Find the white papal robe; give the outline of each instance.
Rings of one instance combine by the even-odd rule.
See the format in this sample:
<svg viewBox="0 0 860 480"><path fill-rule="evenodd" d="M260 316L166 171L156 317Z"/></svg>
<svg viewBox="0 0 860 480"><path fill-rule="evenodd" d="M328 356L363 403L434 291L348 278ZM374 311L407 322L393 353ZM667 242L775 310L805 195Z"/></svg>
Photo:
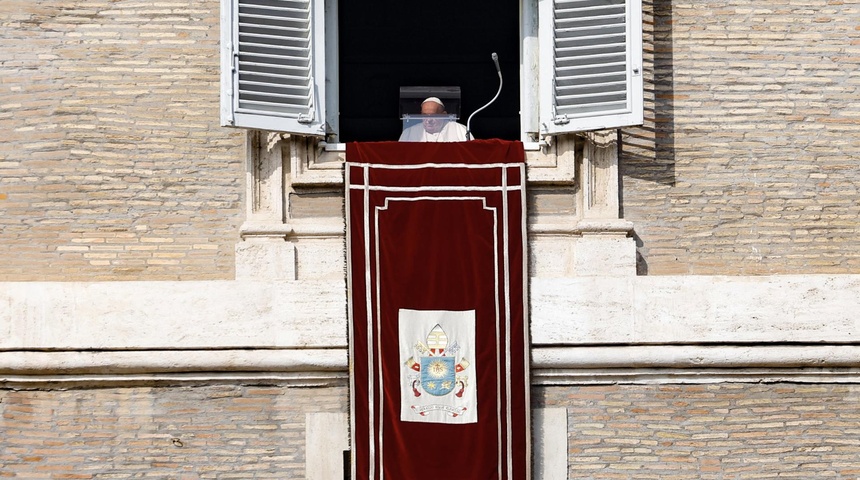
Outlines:
<svg viewBox="0 0 860 480"><path fill-rule="evenodd" d="M402 142L457 142L466 141L466 127L456 122L450 121L437 133L428 133L421 122L408 128L403 131L399 139Z"/></svg>

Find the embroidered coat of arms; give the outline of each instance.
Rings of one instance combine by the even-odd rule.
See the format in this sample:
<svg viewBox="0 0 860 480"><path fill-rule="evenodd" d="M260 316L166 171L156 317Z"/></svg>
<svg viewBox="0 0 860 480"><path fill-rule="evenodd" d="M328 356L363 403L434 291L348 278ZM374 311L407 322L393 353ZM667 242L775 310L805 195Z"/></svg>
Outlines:
<svg viewBox="0 0 860 480"><path fill-rule="evenodd" d="M401 365L401 420L417 422L448 423L473 423L477 421L477 397L475 387L470 380L470 371L474 371L474 311L423 311L402 309L399 314Z"/></svg>

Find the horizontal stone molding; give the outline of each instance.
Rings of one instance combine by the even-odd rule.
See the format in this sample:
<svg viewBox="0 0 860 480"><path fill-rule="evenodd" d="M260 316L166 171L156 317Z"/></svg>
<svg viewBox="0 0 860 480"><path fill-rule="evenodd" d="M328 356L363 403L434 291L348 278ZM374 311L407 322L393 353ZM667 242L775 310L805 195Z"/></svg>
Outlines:
<svg viewBox="0 0 860 480"><path fill-rule="evenodd" d="M835 383L860 381L860 345L724 346L685 345L681 346L538 347L532 349L532 384L537 385L636 383L780 382ZM344 381L348 376L348 356L346 348L300 349L264 350L242 349L218 350L56 351L0 351L0 384L13 385L119 384L173 383L270 382L302 385L327 385Z"/></svg>
<svg viewBox="0 0 860 480"><path fill-rule="evenodd" d="M299 220L290 220L290 223L280 223L282 224L259 222L247 222L240 227L240 236L245 239L255 237L279 237L290 239L299 237L318 238L343 238L345 235L345 224L343 220L339 218L330 222L316 221L311 222Z"/></svg>
<svg viewBox="0 0 860 480"><path fill-rule="evenodd" d="M744 368L740 369L734 368L723 369L719 368L660 369L640 368L625 369L549 369L533 370L531 378L532 386L542 386L638 384L705 384L728 383L759 383L852 384L860 383L860 368Z"/></svg>
<svg viewBox="0 0 860 480"><path fill-rule="evenodd" d="M600 235L614 235L627 236L632 234L634 229L633 223L622 219L608 219L604 220L585 220L573 221L569 224L559 223L534 223L528 225L528 233L538 236L554 235L565 236Z"/></svg>
<svg viewBox="0 0 860 480"><path fill-rule="evenodd" d="M206 372L343 372L347 365L347 351L343 348L327 349L234 349L212 350L142 350L120 351L0 351L0 374L97 374L101 375Z"/></svg>
<svg viewBox="0 0 860 480"><path fill-rule="evenodd" d="M240 229L240 234L242 238L257 237L281 237L285 238L300 237L343 238L345 234L345 222L339 218L328 223L318 220L310 221L292 220L288 223L269 223L258 221L250 221L243 224ZM627 236L633 234L633 223L620 219L594 220L580 220L572 219L570 223L533 223L527 225L527 233L538 236L552 235L569 236L596 235L616 235Z"/></svg>
<svg viewBox="0 0 860 480"><path fill-rule="evenodd" d="M345 387L348 383L348 374L344 372L235 372L231 373L215 372L197 372L193 373L106 374L43 374L35 375L13 374L0 374L0 388L49 390L53 389L151 386L185 386L234 384L249 385L283 385L289 387Z"/></svg>
<svg viewBox="0 0 860 480"><path fill-rule="evenodd" d="M532 349L532 385L660 384L757 383L860 383L860 345L653 345L641 346L545 347Z"/></svg>
<svg viewBox="0 0 860 480"><path fill-rule="evenodd" d="M532 361L535 368L554 369L624 369L647 368L758 368L762 367L783 368L833 368L860 367L860 345L781 345L777 346L761 345L734 346L730 345L654 345L646 346L543 347L532 349Z"/></svg>

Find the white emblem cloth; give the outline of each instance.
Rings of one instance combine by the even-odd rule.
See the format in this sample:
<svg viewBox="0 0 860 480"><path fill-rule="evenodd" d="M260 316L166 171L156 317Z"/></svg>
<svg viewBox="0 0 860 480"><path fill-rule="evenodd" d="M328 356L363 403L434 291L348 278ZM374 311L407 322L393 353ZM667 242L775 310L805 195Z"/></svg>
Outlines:
<svg viewBox="0 0 860 480"><path fill-rule="evenodd" d="M453 424L477 423L477 395L473 372L475 371L475 311L425 311L400 309L398 323L401 366L400 372L401 402L400 416L402 421Z"/></svg>

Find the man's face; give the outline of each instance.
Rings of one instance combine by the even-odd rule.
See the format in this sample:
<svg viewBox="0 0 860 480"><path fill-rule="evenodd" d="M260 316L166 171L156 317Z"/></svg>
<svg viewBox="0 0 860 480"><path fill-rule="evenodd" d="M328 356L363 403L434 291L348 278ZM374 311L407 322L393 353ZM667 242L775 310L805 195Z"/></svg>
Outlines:
<svg viewBox="0 0 860 480"><path fill-rule="evenodd" d="M425 131L429 133L438 133L444 126L444 120L437 118L427 118L422 120ZM444 108L440 105L434 102L424 102L421 106L421 115L437 115L445 113Z"/></svg>

